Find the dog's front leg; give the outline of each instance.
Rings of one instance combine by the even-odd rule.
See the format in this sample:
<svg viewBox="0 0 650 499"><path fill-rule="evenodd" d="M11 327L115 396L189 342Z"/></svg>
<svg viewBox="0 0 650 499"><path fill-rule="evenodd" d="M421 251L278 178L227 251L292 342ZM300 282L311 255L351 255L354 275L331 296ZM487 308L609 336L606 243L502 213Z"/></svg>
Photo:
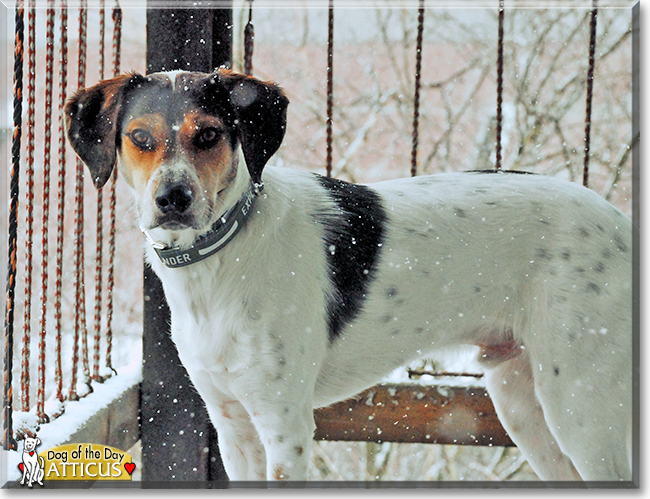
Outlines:
<svg viewBox="0 0 650 499"><path fill-rule="evenodd" d="M266 480L266 466L265 451L262 445L248 413L238 400L220 399L217 408L211 403L206 403L211 419L216 426L219 444L219 448L223 463L230 480L237 481Z"/></svg>
<svg viewBox="0 0 650 499"><path fill-rule="evenodd" d="M34 477L36 470L36 465L31 465L29 468L28 474L28 478L27 483L28 487L32 487L33 485Z"/></svg>
<svg viewBox="0 0 650 499"><path fill-rule="evenodd" d="M307 471L309 456L315 427L310 397L307 405L304 397L302 400L291 394L286 394L285 398L282 390L278 390L274 393L279 398L278 402L268 404L268 400L258 400L252 413L253 420L265 449L267 462L266 476L269 481L285 480L298 481L305 481L307 477Z"/></svg>
<svg viewBox="0 0 650 499"><path fill-rule="evenodd" d="M307 481L307 470L315 426L313 412L313 399L318 371L316 367L320 364L324 348L318 343L327 336L311 334L317 327L292 325L280 333L269 332L259 342L260 346L256 359L256 369L246 370L237 383L237 395L250 415L265 451L266 459L266 477L268 481ZM307 330L305 334L292 334L292 332Z"/></svg>
<svg viewBox="0 0 650 499"><path fill-rule="evenodd" d="M245 378L240 380L239 388L245 388L246 392L237 394L240 400L225 394L210 381L210 377L190 367L187 372L204 399L211 420L217 431L220 452L225 469L231 481L269 480L306 480L308 459L314 428L311 398L301 383L259 383L270 378L268 373L256 372L251 379Z"/></svg>
<svg viewBox="0 0 650 499"><path fill-rule="evenodd" d="M223 396L206 398L206 406L217 431L221 457L229 479L233 481L266 480L288 480L305 481L307 476L308 457L314 431L313 410L310 403L305 405L304 400L312 400L305 396L300 401L289 396L282 398L282 388L274 392L243 398L242 402Z"/></svg>
<svg viewBox="0 0 650 499"><path fill-rule="evenodd" d="M220 455L229 479L233 481L253 481L266 479L266 465L265 452L249 414L240 401L218 389L208 373L197 368L192 364L186 364L191 379L204 400L210 419L217 431Z"/></svg>

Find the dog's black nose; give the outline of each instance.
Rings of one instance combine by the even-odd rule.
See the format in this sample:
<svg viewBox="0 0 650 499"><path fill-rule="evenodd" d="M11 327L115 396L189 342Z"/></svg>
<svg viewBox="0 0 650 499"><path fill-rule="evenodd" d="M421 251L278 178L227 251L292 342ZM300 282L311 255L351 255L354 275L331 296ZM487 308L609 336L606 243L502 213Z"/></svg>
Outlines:
<svg viewBox="0 0 650 499"><path fill-rule="evenodd" d="M155 201L157 206L163 214L174 213L172 212L181 213L186 211L192 203L193 199L192 191L187 186L176 184L178 185L166 186L161 186L156 193Z"/></svg>

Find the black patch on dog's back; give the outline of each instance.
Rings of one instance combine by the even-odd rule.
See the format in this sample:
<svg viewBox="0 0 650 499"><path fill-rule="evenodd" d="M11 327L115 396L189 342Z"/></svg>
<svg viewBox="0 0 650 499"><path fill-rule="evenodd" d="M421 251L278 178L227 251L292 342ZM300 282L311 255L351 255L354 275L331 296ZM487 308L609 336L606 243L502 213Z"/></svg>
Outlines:
<svg viewBox="0 0 650 499"><path fill-rule="evenodd" d="M327 318L330 343L334 341L341 333L343 326L353 320L360 312L369 285L374 279L385 235L385 225L387 217L379 195L368 187L325 177L317 176L318 181L326 190L335 204L334 210L322 211L314 214L315 220L324 226L324 245L333 291L327 298Z"/></svg>

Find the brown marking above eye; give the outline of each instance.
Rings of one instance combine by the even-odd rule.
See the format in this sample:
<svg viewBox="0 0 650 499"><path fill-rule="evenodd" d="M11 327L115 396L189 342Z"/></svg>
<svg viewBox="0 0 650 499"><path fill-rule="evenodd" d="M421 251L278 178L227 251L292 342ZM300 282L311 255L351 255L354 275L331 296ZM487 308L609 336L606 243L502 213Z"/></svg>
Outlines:
<svg viewBox="0 0 650 499"><path fill-rule="evenodd" d="M200 151L211 149L219 143L225 132L225 127L219 118L194 111L187 114L180 128L179 134L186 147L190 146Z"/></svg>

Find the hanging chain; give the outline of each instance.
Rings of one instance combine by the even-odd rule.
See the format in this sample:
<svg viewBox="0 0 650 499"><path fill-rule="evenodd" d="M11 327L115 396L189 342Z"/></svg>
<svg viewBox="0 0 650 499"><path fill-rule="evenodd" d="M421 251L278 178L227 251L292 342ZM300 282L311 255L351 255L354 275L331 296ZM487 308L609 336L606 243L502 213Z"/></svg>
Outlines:
<svg viewBox="0 0 650 499"><path fill-rule="evenodd" d="M46 15L46 41L45 96L45 115L43 177L42 212L41 281L41 323L38 352L38 368L37 411L38 423L44 423L50 420L45 413L44 405L45 401L46 319L49 276L49 226L52 132L53 84L54 62L54 27L55 19L54 0L48 0Z"/></svg>
<svg viewBox="0 0 650 499"><path fill-rule="evenodd" d="M252 20L253 0L249 0L249 18L244 30L244 73L249 76L253 74L253 60L254 38L254 26Z"/></svg>
<svg viewBox="0 0 650 499"><path fill-rule="evenodd" d="M333 55L334 33L334 0L329 0L328 15L328 29L327 52L327 100L326 123L326 173L327 177L331 177L332 173L332 150L333 140L332 136L333 114Z"/></svg>
<svg viewBox="0 0 650 499"><path fill-rule="evenodd" d="M115 373L112 364L112 344L113 336L112 325L114 293L114 269L116 241L116 184L118 172L117 168L114 167L109 186L109 233L107 271L107 294L106 317L106 367ZM112 71L114 77L119 75L121 62L121 42L122 12L117 0L112 12L113 26L113 35L112 42L113 58Z"/></svg>
<svg viewBox="0 0 650 499"><path fill-rule="evenodd" d="M95 259L95 283L94 306L94 326L93 349L93 364L92 379L97 381L101 380L99 372L101 333L102 286L103 279L103 189L96 189L96 236ZM105 58L104 54L105 46L105 0L100 0L99 7L99 81L103 80L105 75Z"/></svg>
<svg viewBox="0 0 650 499"><path fill-rule="evenodd" d="M597 0L593 0L592 5L590 25L589 60L588 64L587 89L586 104L584 141L585 139L584 152L583 177L583 185L588 188L589 172L590 149L591 129L592 100L593 98L593 84L595 64L595 56L597 25L597 17L598 11L597 4Z"/></svg>
<svg viewBox="0 0 650 499"><path fill-rule="evenodd" d="M497 105L496 128L496 159L495 166L498 171L502 168L502 125L503 117L502 113L503 93L503 79L504 61L503 57L504 21L504 0L500 0L498 16L498 40L497 63Z"/></svg>
<svg viewBox="0 0 650 499"><path fill-rule="evenodd" d="M35 25L36 17L35 0L30 0L28 7L28 46L27 111L27 136L26 159L26 204L25 209L26 213L25 272L23 340L22 351L21 382L21 394L22 410L27 413L30 409L30 365L31 319L33 248L33 226L34 220L33 215L34 193L34 146L35 112Z"/></svg>
<svg viewBox="0 0 650 499"><path fill-rule="evenodd" d="M13 119L12 158L10 178L10 201L8 243L8 265L6 289L6 305L4 331L3 430L3 450L9 450L18 448L13 436L13 397L12 382L14 331L15 290L17 267L17 217L19 198L19 180L22 125L22 104L24 44L24 0L19 0L16 7L15 20L13 95Z"/></svg>
<svg viewBox="0 0 650 499"><path fill-rule="evenodd" d="M58 169L57 200L57 231L55 277L55 301L54 305L55 325L55 372L56 398L62 403L64 399L61 354L62 332L62 298L63 264L64 222L65 212L65 187L66 165L65 117L64 108L66 100L67 86L68 56L68 16L67 1L63 0L61 5L60 24L60 38L61 42L59 72L59 100L58 104L59 116Z"/></svg>
<svg viewBox="0 0 650 499"><path fill-rule="evenodd" d="M79 399L76 389L77 381L77 373L79 358L79 339L82 343L82 360L85 378L88 379L87 335L85 311L85 289L83 233L84 219L83 188L83 164L78 158L76 163L75 202L75 237L74 260L74 283L76 308L73 341L72 372L69 399L74 401ZM79 10L79 43L78 66L78 88L83 88L85 84L87 37L87 2L82 0Z"/></svg>
<svg viewBox="0 0 650 499"><path fill-rule="evenodd" d="M413 120L412 143L411 168L411 176L417 176L417 159L419 132L419 119L420 115L419 111L420 103L421 76L422 62L422 53L425 4L425 0L419 0L416 48L415 88L414 93L414 109Z"/></svg>

